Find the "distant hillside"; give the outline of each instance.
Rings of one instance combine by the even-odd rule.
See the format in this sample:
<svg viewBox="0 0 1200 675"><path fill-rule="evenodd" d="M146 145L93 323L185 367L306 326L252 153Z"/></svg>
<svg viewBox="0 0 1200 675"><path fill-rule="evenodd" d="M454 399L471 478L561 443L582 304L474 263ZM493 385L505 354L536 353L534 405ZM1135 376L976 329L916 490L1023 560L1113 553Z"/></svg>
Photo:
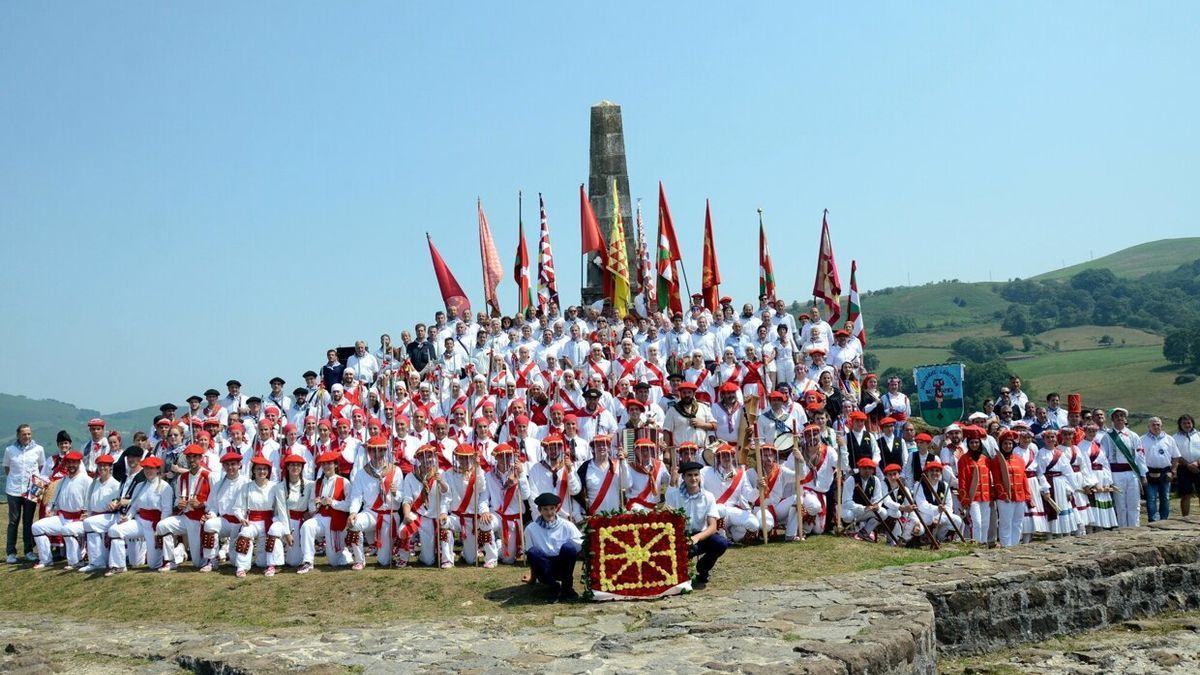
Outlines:
<svg viewBox="0 0 1200 675"><path fill-rule="evenodd" d="M1140 277L1152 272L1166 272L1200 258L1200 237L1158 240L1134 246L1097 259L1059 269L1032 277L1033 280L1052 279L1064 279L1087 269L1110 269L1117 277L1130 278Z"/></svg>
<svg viewBox="0 0 1200 675"><path fill-rule="evenodd" d="M997 320L996 313L1003 314L1010 303L993 291L999 284L988 282L967 283L956 281L944 281L915 287L894 287L864 294L863 307L869 330L879 318L890 315L912 317L918 330L928 330L947 325L963 325Z"/></svg>
<svg viewBox="0 0 1200 675"><path fill-rule="evenodd" d="M87 435L86 423L89 419L99 416L104 418L111 429L120 430L127 442L135 429L148 430L154 415L158 414L157 406L106 415L90 409L80 409L70 404L51 399L37 400L22 396L0 394L0 443L5 448L14 441L16 427L20 424L29 423L33 428L36 440L45 447L53 445L57 432L61 429L67 430L78 444L86 441Z"/></svg>

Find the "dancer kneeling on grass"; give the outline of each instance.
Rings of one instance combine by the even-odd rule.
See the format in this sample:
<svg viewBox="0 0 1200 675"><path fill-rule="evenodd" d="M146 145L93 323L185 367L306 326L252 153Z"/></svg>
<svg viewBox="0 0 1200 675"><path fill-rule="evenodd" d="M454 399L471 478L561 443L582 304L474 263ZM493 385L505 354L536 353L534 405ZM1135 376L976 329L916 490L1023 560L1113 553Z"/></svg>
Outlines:
<svg viewBox="0 0 1200 675"><path fill-rule="evenodd" d="M582 535L573 522L559 516L560 497L553 493L542 493L534 501L540 516L525 530L526 540L525 548L533 579L547 585L551 602L579 597L572 587L575 567L582 546ZM697 486L699 465L697 465Z"/></svg>
<svg viewBox="0 0 1200 675"><path fill-rule="evenodd" d="M682 484L669 490L666 497L667 508L684 510L687 518L686 528L688 533L689 558L698 554L696 584L703 585L708 582L713 567L729 546L729 541L717 531L718 523L718 510L715 497L701 486L701 464L694 462L685 462L680 465Z"/></svg>

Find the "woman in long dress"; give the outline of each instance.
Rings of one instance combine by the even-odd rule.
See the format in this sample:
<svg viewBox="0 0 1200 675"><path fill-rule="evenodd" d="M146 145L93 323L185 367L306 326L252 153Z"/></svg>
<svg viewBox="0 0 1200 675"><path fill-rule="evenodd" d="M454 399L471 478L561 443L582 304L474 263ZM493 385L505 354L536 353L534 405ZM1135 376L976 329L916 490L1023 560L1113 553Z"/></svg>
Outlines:
<svg viewBox="0 0 1200 675"><path fill-rule="evenodd" d="M1047 533L1049 529L1045 508L1041 493L1041 472L1037 460L1038 448L1027 425L1020 423L1014 427L1018 432L1018 440L1014 450L1025 462L1025 478L1027 485L1028 499L1022 529L1022 543L1029 543L1035 533Z"/></svg>
<svg viewBox="0 0 1200 675"><path fill-rule="evenodd" d="M1040 489L1044 502L1049 495L1054 504L1047 504L1057 511L1057 518L1049 519L1049 531L1052 537L1057 537L1074 534L1077 530L1077 520L1075 511L1072 507L1072 498L1077 489L1075 482L1075 475L1070 462L1069 446L1058 447L1058 430L1047 429L1042 432L1044 447L1038 451L1037 460L1041 475Z"/></svg>
<svg viewBox="0 0 1200 675"><path fill-rule="evenodd" d="M1071 457L1070 461L1074 475L1076 491L1072 496L1072 500L1076 515L1077 534L1087 534L1087 526L1091 524L1091 511L1088 491L1094 488L1097 482L1091 470L1091 464L1086 454L1074 443L1075 433L1074 428L1066 427L1059 432L1064 446L1068 446Z"/></svg>
<svg viewBox="0 0 1200 675"><path fill-rule="evenodd" d="M1084 439L1080 444L1080 450L1090 464L1090 468L1095 484L1090 497L1089 524L1092 531L1099 529L1112 529L1118 526L1112 495L1115 490L1107 454L1102 448L1098 434L1098 426L1092 421L1084 426Z"/></svg>

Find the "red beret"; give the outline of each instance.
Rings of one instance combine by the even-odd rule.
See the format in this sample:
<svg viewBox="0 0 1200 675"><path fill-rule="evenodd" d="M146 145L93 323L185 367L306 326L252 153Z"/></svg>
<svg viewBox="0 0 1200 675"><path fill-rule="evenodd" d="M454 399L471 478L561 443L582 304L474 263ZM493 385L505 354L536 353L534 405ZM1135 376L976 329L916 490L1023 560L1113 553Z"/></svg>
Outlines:
<svg viewBox="0 0 1200 675"><path fill-rule="evenodd" d="M317 462L318 464L335 463L341 459L341 453L334 451L330 451L319 455Z"/></svg>
<svg viewBox="0 0 1200 675"><path fill-rule="evenodd" d="M64 461L83 461L83 455L78 451L72 451L63 456Z"/></svg>
<svg viewBox="0 0 1200 675"><path fill-rule="evenodd" d="M896 420L890 416L886 416L880 420L879 425L881 426L892 425L896 425Z"/></svg>
<svg viewBox="0 0 1200 675"><path fill-rule="evenodd" d="M768 400L778 400L787 402L788 398L787 394L780 391L773 391L768 394Z"/></svg>
<svg viewBox="0 0 1200 675"><path fill-rule="evenodd" d="M110 465L114 464L115 460L113 456L105 454L100 456L96 460L96 465Z"/></svg>
<svg viewBox="0 0 1200 675"><path fill-rule="evenodd" d="M915 440L918 442L932 442L933 438L929 433L922 432L915 435Z"/></svg>
<svg viewBox="0 0 1200 675"><path fill-rule="evenodd" d="M145 468L162 468L164 462L159 457L152 456L145 459L141 462L141 466Z"/></svg>
<svg viewBox="0 0 1200 675"><path fill-rule="evenodd" d="M100 418L91 418L87 424L88 428L95 427L99 427L103 428L106 424L104 420Z"/></svg>
<svg viewBox="0 0 1200 675"><path fill-rule="evenodd" d="M697 385L693 382L688 381L684 381L679 384L677 388L680 390L690 390L694 391L697 389Z"/></svg>
<svg viewBox="0 0 1200 675"><path fill-rule="evenodd" d="M864 412L857 410L850 412L848 417L850 421L867 421L868 415Z"/></svg>
<svg viewBox="0 0 1200 675"><path fill-rule="evenodd" d="M735 393L739 390L737 384L731 381L727 381L720 386L719 391L721 393Z"/></svg>
<svg viewBox="0 0 1200 675"><path fill-rule="evenodd" d="M872 458L865 457L858 460L856 464L857 467L863 469L872 469L877 467L876 463Z"/></svg>
<svg viewBox="0 0 1200 675"><path fill-rule="evenodd" d="M387 447L387 438L381 435L377 435L369 438L365 446L369 449L379 449Z"/></svg>
<svg viewBox="0 0 1200 675"><path fill-rule="evenodd" d="M252 468L255 466L262 466L269 469L273 466L270 461L264 457L261 456L257 456L251 459Z"/></svg>
<svg viewBox="0 0 1200 675"><path fill-rule="evenodd" d="M201 456L205 454L204 448L197 444L192 444L187 446L183 454L186 456Z"/></svg>
<svg viewBox="0 0 1200 675"><path fill-rule="evenodd" d="M924 469L925 471L936 470L941 470L945 467L940 461L931 461L925 464Z"/></svg>
<svg viewBox="0 0 1200 675"><path fill-rule="evenodd" d="M220 462L223 464L227 462L236 462L240 463L242 460L242 456L237 452L230 450L223 455L220 459Z"/></svg>
<svg viewBox="0 0 1200 675"><path fill-rule="evenodd" d="M884 471L885 474L895 472L900 472L902 467L898 464L893 463L885 466Z"/></svg>
<svg viewBox="0 0 1200 675"><path fill-rule="evenodd" d="M283 465L298 464L302 465L306 464L306 460L301 456L297 454L288 454L283 460Z"/></svg>

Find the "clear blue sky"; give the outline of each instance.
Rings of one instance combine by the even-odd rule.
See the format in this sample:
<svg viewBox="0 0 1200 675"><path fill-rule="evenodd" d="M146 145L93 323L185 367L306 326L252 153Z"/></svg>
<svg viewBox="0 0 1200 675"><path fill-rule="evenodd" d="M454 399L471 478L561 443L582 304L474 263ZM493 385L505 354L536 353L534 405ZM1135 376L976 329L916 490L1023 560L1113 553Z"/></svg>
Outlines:
<svg viewBox="0 0 1200 675"><path fill-rule="evenodd" d="M863 290L956 277L969 281L1027 276L1148 240L1197 234L1198 42L1196 3L956 3L788 4L494 3L426 8L409 3L9 3L0 8L0 226L7 255L0 277L7 323L0 342L1 390L112 411L184 398L236 375L255 393L276 373L295 385L302 370L321 364L324 349L428 319L440 303L423 235L428 229L477 305L481 300L474 205L481 196L507 268L515 250L517 189L526 192L525 223L536 233L536 192L544 192L566 301L578 298L578 185L587 179L589 106L605 98L623 105L631 188L647 205L651 233L657 180L665 181L690 278L698 281L704 198L711 198L725 291L742 300L756 293L756 206L764 209L780 287L787 298L810 295L821 210L827 208L843 276L857 257ZM500 289L508 312L516 290L508 274Z"/></svg>

